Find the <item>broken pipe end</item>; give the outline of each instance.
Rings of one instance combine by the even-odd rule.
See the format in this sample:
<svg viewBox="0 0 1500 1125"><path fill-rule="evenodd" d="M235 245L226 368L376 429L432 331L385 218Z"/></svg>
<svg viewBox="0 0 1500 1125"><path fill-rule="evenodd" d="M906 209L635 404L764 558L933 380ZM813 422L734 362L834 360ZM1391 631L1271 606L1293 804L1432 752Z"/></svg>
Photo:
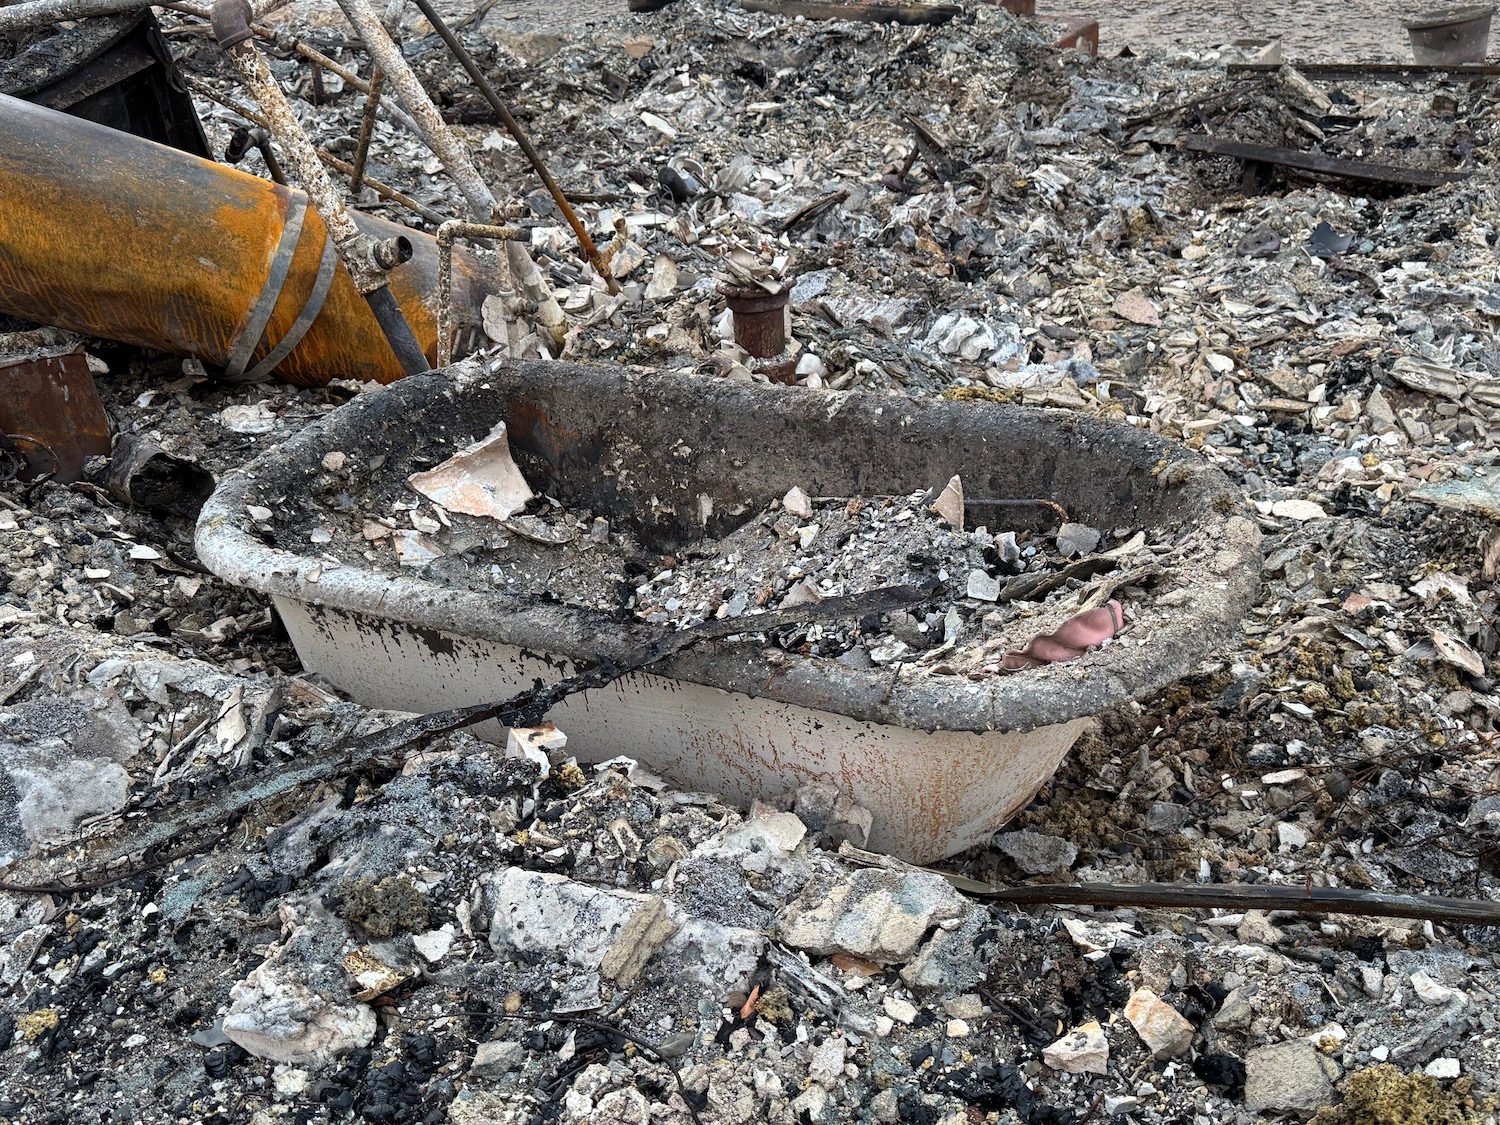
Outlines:
<svg viewBox="0 0 1500 1125"><path fill-rule="evenodd" d="M210 22L215 36L221 47L227 50L248 40L252 34L250 23L254 15L249 0L213 0L210 16Z"/></svg>

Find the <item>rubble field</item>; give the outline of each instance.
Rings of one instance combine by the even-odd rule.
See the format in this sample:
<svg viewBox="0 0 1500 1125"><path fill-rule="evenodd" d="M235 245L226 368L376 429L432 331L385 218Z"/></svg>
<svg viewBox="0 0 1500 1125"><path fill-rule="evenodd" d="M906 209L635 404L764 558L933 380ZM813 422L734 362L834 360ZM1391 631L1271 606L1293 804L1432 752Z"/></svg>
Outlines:
<svg viewBox="0 0 1500 1125"><path fill-rule="evenodd" d="M191 519L122 506L96 458L80 482L0 482L0 1122L912 1123L1462 1125L1500 1121L1500 943L1495 928L1443 917L1007 905L849 844L833 790L809 784L776 807L728 808L711 794L677 791L627 758L584 770L559 753L549 771L474 737L355 706L303 669L268 603L219 581L196 560ZM929 26L792 19L717 0L681 0L661 10L558 25L497 5L461 33L607 250L619 294L591 272L514 144L415 11L400 24L404 53L510 207L571 323L563 355L718 379L1040 406L1177 438L1233 479L1265 538L1266 584L1237 644L1154 696L1100 715L1035 801L989 843L940 865L968 881L1322 887L1495 902L1500 895L1500 751L1496 751L1500 481L1497 87L1489 78L1229 72L1236 51L1181 52L1160 39L1119 58L1106 20L1101 58L1052 49L1053 30L984 4ZM1009 547L942 524L921 498L791 498L749 520L734 581L653 555L595 517L533 502L529 538L467 516L414 524L404 471L367 504L309 506L300 528L334 556L400 570L384 529L476 538L518 565L594 568L575 596L662 624L782 604L809 574L851 584L941 545L967 618L994 612L968 585ZM223 476L369 388L225 384L194 363L87 339L110 424ZM432 210L458 216L464 202L433 156L392 118L378 119L369 171ZM324 74L326 101L313 106L306 60L272 54L271 65L316 144L350 153L364 100ZM735 346L721 286L789 284L789 345L760 359ZM829 657L902 660L947 635L947 614L828 634ZM221 53L192 16L161 12L167 40L201 88L244 102ZM1072 527L1015 537L1026 570L1130 545L1137 529ZM1273 146L1386 169L1362 180L1192 150L1191 137ZM343 27L293 6L278 17L360 74L370 67ZM451 551L425 565L488 589L501 558ZM884 547L817 554L837 537L888 517ZM197 104L216 152L239 118L203 96ZM496 329L494 357L536 354L537 338ZM365 194L359 206L422 228L431 223ZM1456 180L1428 190L1397 181L1440 172ZM1402 37L1397 16L1379 15L1384 49ZM423 469L450 455L412 436ZM1220 19L1205 38L1240 37Z"/></svg>

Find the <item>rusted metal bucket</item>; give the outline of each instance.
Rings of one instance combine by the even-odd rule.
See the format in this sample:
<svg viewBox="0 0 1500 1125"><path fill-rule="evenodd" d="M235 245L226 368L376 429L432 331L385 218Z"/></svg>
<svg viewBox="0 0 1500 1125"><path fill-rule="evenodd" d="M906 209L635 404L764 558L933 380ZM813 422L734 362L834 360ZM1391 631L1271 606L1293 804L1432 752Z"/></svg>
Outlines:
<svg viewBox="0 0 1500 1125"><path fill-rule="evenodd" d="M1496 10L1496 5L1471 5L1458 8L1434 11L1425 16L1403 20L1403 26L1407 31L1415 62L1422 65L1463 65L1483 63L1487 57L1492 18Z"/></svg>
<svg viewBox="0 0 1500 1125"><path fill-rule="evenodd" d="M312 424L280 449L224 479L200 517L196 543L201 560L224 579L272 597L305 665L367 705L422 711L504 698L598 662L628 659L658 631L550 600L545 590L478 591L429 578L330 562L311 538L302 505L333 449L359 459L381 458L379 476L395 482L439 452L484 437L499 420L532 488L568 506L601 514L663 553L727 532L795 485L819 496L898 495L943 484L956 472L984 498L1051 496L1092 526L1152 528L1178 545L1166 566L1182 596L1168 606L1137 606L1132 636L1078 660L1003 677L914 676L746 644L705 643L555 707L550 716L568 736L567 752L591 762L626 753L685 788L714 790L738 802L775 799L810 783L829 783L874 814L870 846L922 862L978 844L1033 798L1094 714L1159 688L1193 668L1234 636L1260 585L1260 537L1232 484L1199 456L1152 434L1079 416L977 404L812 391L559 363L486 364L473 360L363 396ZM276 549L255 529L249 506L269 508Z"/></svg>
<svg viewBox="0 0 1500 1125"><path fill-rule="evenodd" d="M245 375L278 376L307 387L341 377L386 383L400 378L403 371L368 306L329 243L323 221L301 192L98 125L0 94L0 196L6 204L0 227L0 312L224 367L243 343ZM390 272L390 289L430 361L436 360L438 252L434 237L382 220L356 214L358 226L378 240L404 235L414 248L413 258ZM481 302L500 282L482 261L463 251L454 254L454 306L460 355L482 343Z"/></svg>
<svg viewBox="0 0 1500 1125"><path fill-rule="evenodd" d="M109 425L85 356L79 351L51 351L25 357L0 357L0 432L25 462L16 475L24 481L47 475L65 483L79 479L88 456L109 456L111 445Z"/></svg>

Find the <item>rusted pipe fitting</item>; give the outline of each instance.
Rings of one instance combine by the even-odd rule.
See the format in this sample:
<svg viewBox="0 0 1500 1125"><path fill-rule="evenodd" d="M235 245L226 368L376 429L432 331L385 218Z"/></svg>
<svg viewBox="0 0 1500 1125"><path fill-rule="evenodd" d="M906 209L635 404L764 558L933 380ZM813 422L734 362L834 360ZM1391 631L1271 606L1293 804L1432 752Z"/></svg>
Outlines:
<svg viewBox="0 0 1500 1125"><path fill-rule="evenodd" d="M224 157L228 163L238 165L244 158L252 146L260 153L273 182L284 185L287 181L283 170L271 144L269 135L265 129L257 127L253 129L242 125L235 128L226 147Z"/></svg>
<svg viewBox="0 0 1500 1125"><path fill-rule="evenodd" d="M736 343L754 357L767 358L779 355L786 346L786 308L789 297L789 287L773 294L759 287L722 287L721 291L732 314L734 338Z"/></svg>
<svg viewBox="0 0 1500 1125"><path fill-rule="evenodd" d="M253 13L249 0L214 0L210 12L210 23L216 39L222 48L227 50L248 40L252 35L251 24Z"/></svg>
<svg viewBox="0 0 1500 1125"><path fill-rule="evenodd" d="M373 244L372 252L376 265L383 270L390 270L411 260L414 252L413 243L403 235L378 241Z"/></svg>

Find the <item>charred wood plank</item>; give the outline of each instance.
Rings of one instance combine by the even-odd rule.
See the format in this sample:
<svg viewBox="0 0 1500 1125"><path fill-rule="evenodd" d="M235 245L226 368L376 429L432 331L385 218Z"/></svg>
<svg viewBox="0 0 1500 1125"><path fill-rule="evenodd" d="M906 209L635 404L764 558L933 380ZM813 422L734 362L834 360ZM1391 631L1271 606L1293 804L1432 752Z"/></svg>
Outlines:
<svg viewBox="0 0 1500 1125"><path fill-rule="evenodd" d="M1423 170L1338 158L1294 149L1202 136L1185 136L1178 141L1179 150L1236 158L1246 162L1255 162L1340 178L1420 188L1433 188L1467 179L1472 173Z"/></svg>
<svg viewBox="0 0 1500 1125"><path fill-rule="evenodd" d="M1486 64L1441 65L1392 62L1348 63L1298 63L1295 68L1309 79L1329 81L1364 80L1380 80L1398 82L1415 82L1442 75L1458 78L1500 78L1500 65ZM1225 71L1230 77L1275 74L1286 64L1245 62L1228 64Z"/></svg>
<svg viewBox="0 0 1500 1125"><path fill-rule="evenodd" d="M741 0L745 10L816 20L842 19L863 22L892 22L910 25L946 23L962 13L962 7L951 4L889 3L872 0L854 3L840 3L829 0Z"/></svg>

